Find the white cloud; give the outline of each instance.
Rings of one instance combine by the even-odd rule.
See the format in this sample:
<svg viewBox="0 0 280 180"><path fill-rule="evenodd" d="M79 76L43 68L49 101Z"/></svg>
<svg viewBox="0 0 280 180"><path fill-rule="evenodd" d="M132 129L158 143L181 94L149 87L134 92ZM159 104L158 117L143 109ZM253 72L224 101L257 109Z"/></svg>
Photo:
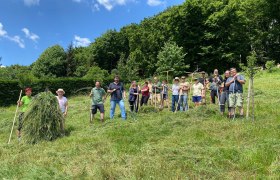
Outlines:
<svg viewBox="0 0 280 180"><path fill-rule="evenodd" d="M9 36L7 32L7 31L4 30L4 27L0 21L0 38L2 37L9 40L14 42L18 44L20 46L18 47L25 48L24 40L17 35L15 36Z"/></svg>
<svg viewBox="0 0 280 180"><path fill-rule="evenodd" d="M80 47L80 46L84 47L90 45L91 42L90 41L88 38L82 38L76 35L74 37L73 45L76 47Z"/></svg>
<svg viewBox="0 0 280 180"><path fill-rule="evenodd" d="M148 0L147 3L149 6L158 6L166 4L166 2L165 1L157 0Z"/></svg>
<svg viewBox="0 0 280 180"><path fill-rule="evenodd" d="M37 42L37 41L40 37L37 35L29 31L29 29L25 28L22 29L22 30L25 34L25 36L35 42Z"/></svg>
<svg viewBox="0 0 280 180"><path fill-rule="evenodd" d="M8 36L7 37L8 39L18 44L21 48L25 48L24 40L19 37L21 36L16 36L18 35L12 37Z"/></svg>
<svg viewBox="0 0 280 180"><path fill-rule="evenodd" d="M96 4L92 4L91 8L93 12L100 11L100 9L99 4L95 3Z"/></svg>
<svg viewBox="0 0 280 180"><path fill-rule="evenodd" d="M4 36L8 33L4 30L4 28L2 24L1 22L0 25L0 37L3 36Z"/></svg>
<svg viewBox="0 0 280 180"><path fill-rule="evenodd" d="M96 0L96 2L100 5L104 7L108 10L110 10L108 11L112 10L115 6L120 5L122 6L127 4L129 2L136 2L136 0Z"/></svg>
<svg viewBox="0 0 280 180"><path fill-rule="evenodd" d="M40 1L41 0L24 0L24 4L27 6L39 5Z"/></svg>
<svg viewBox="0 0 280 180"><path fill-rule="evenodd" d="M79 3L83 0L72 0L74 2Z"/></svg>

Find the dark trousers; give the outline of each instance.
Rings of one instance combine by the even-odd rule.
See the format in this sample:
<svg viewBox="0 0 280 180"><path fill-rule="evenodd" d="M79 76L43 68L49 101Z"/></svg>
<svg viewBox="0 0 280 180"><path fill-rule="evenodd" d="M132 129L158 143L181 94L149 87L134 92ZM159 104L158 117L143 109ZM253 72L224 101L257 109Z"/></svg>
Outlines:
<svg viewBox="0 0 280 180"><path fill-rule="evenodd" d="M173 113L175 111L176 105L177 103L177 109L178 111L180 107L178 103L179 99L179 95L172 95L172 107L171 108L173 109L171 109Z"/></svg>
<svg viewBox="0 0 280 180"><path fill-rule="evenodd" d="M142 96L140 104L141 107L144 103L146 106L149 99L149 96Z"/></svg>
<svg viewBox="0 0 280 180"><path fill-rule="evenodd" d="M217 90L211 90L210 97L211 95L211 101L214 105L215 103L215 97L219 98L218 97Z"/></svg>
<svg viewBox="0 0 280 180"><path fill-rule="evenodd" d="M138 105L136 100L134 101L129 101L130 109L131 112L133 112L135 108L135 113L136 112L138 112Z"/></svg>
<svg viewBox="0 0 280 180"><path fill-rule="evenodd" d="M224 112L223 113L225 112L225 107L228 107L227 102L228 104L228 96L229 96L228 92L222 92L220 98L220 112Z"/></svg>

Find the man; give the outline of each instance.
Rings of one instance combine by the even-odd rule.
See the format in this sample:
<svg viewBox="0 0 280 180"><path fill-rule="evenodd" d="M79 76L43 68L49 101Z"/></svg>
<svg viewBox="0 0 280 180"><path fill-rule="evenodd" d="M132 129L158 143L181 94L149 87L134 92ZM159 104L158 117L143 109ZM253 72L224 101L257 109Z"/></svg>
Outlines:
<svg viewBox="0 0 280 180"><path fill-rule="evenodd" d="M228 103L228 92L229 88L230 87L226 86L226 82L227 80L230 76L230 72L228 69L226 72L225 70L223 82L221 86L222 90L220 98L220 111L222 115L223 115L225 111L226 103Z"/></svg>
<svg viewBox="0 0 280 180"><path fill-rule="evenodd" d="M193 94L192 99L195 104L195 107L197 107L201 104L202 96L202 92L204 89L204 88L203 84L199 82L198 78L194 78L195 83L194 83L192 87L193 89Z"/></svg>
<svg viewBox="0 0 280 180"><path fill-rule="evenodd" d="M199 83L201 83L204 87L201 93L201 99L202 97L201 103L205 104L206 106L206 93L208 82L207 77L206 79L206 74L203 70L201 73L201 77L198 79Z"/></svg>
<svg viewBox="0 0 280 180"><path fill-rule="evenodd" d="M100 118L101 122L104 122L104 101L106 97L105 98L106 93L104 89L102 87L101 89L101 84L98 80L97 82L96 80L95 87L91 90L90 97L92 97L92 106L91 110L92 118L90 119L90 123L94 122L93 121L94 116L97 112L97 108L99 110L100 114Z"/></svg>
<svg viewBox="0 0 280 180"><path fill-rule="evenodd" d="M188 92L190 88L190 84L187 82L186 81L186 77L184 76L181 77L180 90L180 103L179 101L180 107L180 111L187 111L188 109Z"/></svg>
<svg viewBox="0 0 280 180"><path fill-rule="evenodd" d="M243 107L243 84L245 84L245 78L241 75L238 74L236 68L231 68L230 73L231 73L231 77L228 78L226 82L226 86L229 87L229 102L230 114L229 118L234 118L235 116L235 111L236 105L239 109L240 111L240 115L242 118L244 114Z"/></svg>
<svg viewBox="0 0 280 180"><path fill-rule="evenodd" d="M161 99L161 95L160 93L162 88L161 83L156 76L155 78L154 76L154 83L152 87L153 97L154 97L153 99L156 107L156 105L159 105L160 106Z"/></svg>
<svg viewBox="0 0 280 180"><path fill-rule="evenodd" d="M115 76L114 81L115 82L111 83L110 84L107 91L109 93L111 93L111 97L110 104L111 104L110 111L110 118L113 119L114 117L115 110L116 104L118 104L120 108L121 112L121 116L123 120L126 120L126 115L124 101L123 99L127 96L126 95L124 87L122 83L120 83L120 79L119 76Z"/></svg>
<svg viewBox="0 0 280 180"><path fill-rule="evenodd" d="M215 97L217 97L219 101L219 87L221 84L223 80L222 76L220 76L217 69L215 69L213 74L214 75L209 78L210 86L211 94L210 92L211 99L211 103L214 104L215 104Z"/></svg>
<svg viewBox="0 0 280 180"><path fill-rule="evenodd" d="M17 103L19 107L22 106L22 109L20 113L19 114L19 123L17 131L17 134L19 141L21 137L21 131L23 122L24 114L26 111L32 99L31 94L32 94L32 90L31 88L27 88L26 87L25 92L26 95L22 97L20 101L17 102Z"/></svg>

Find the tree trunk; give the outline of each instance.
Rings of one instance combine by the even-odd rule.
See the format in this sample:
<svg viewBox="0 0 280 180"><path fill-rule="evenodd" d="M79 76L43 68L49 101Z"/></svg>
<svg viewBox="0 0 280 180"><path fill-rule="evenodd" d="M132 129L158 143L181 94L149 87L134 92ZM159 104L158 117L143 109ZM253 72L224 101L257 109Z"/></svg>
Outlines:
<svg viewBox="0 0 280 180"><path fill-rule="evenodd" d="M249 117L250 103L251 93L252 79L252 77L250 77L248 88L247 104L246 118L248 121Z"/></svg>
<svg viewBox="0 0 280 180"><path fill-rule="evenodd" d="M252 99L252 121L256 120L253 118L255 117L254 110L255 106L254 101L254 86L253 85L254 81L253 83L254 78L252 76L251 82L252 80L251 87L252 95L251 93Z"/></svg>

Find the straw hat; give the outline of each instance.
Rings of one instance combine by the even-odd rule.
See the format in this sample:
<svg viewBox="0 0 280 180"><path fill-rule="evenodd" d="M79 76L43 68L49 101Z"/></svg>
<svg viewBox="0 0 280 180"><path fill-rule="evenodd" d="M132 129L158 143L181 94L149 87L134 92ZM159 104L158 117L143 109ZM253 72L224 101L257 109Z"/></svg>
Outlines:
<svg viewBox="0 0 280 180"><path fill-rule="evenodd" d="M64 92L62 93L65 94L65 91L61 88L59 88L56 92L56 93L60 92Z"/></svg>

